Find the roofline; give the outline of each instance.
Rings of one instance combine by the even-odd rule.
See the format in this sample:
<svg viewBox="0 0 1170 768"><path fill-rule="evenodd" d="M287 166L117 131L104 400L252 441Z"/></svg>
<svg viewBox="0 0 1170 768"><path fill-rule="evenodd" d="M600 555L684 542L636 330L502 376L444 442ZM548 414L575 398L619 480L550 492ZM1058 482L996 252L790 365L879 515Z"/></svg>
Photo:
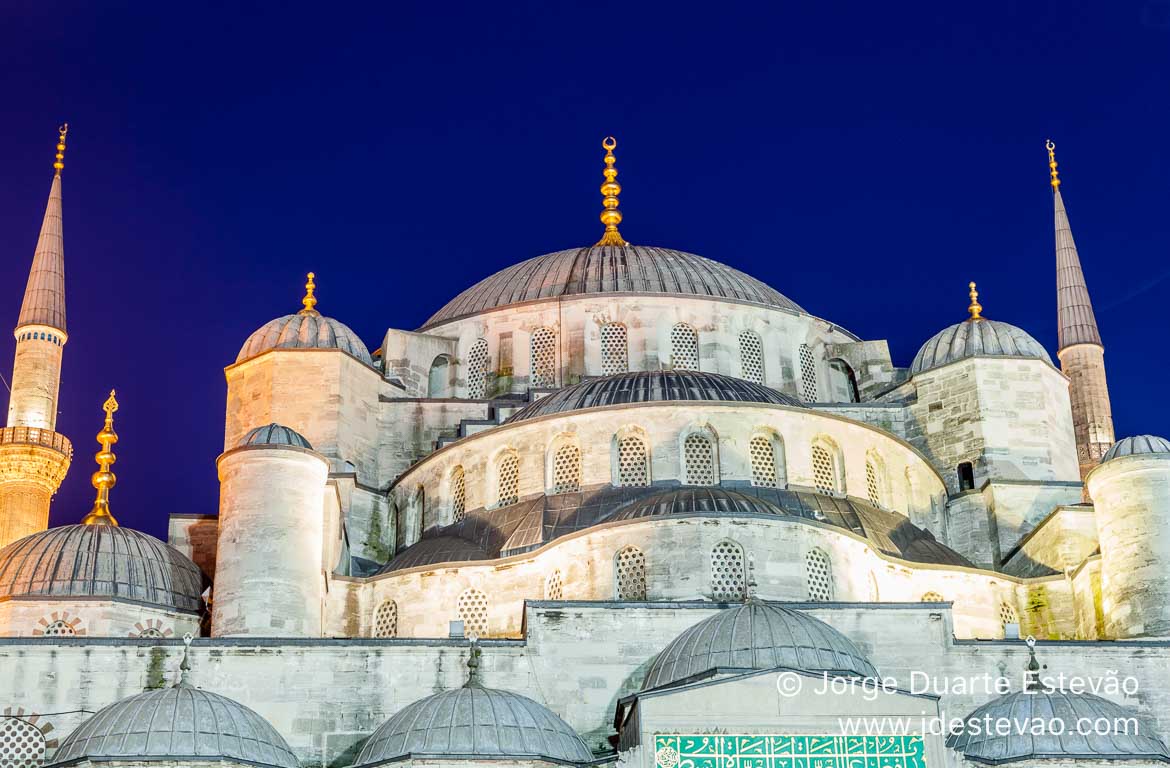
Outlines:
<svg viewBox="0 0 1170 768"><path fill-rule="evenodd" d="M229 762L255 766L259 768L287 768L281 764L261 762L238 757L222 755L100 755L96 756L82 755L77 757L61 761L53 760L43 764L43 768L54 768L58 766L75 765L84 761L104 763L110 762ZM290 746L289 751L293 752Z"/></svg>
<svg viewBox="0 0 1170 768"><path fill-rule="evenodd" d="M197 617L203 615L203 609L187 609L174 606L167 606L157 603L118 596L104 595L86 595L28 594L12 595L0 595L0 604L7 602L33 602L60 603L80 601L107 601L162 610L167 612L188 615ZM206 576L200 567L200 575ZM203 604L201 597L199 602Z"/></svg>
<svg viewBox="0 0 1170 768"><path fill-rule="evenodd" d="M354 762L351 768L369 768L408 760L421 759L436 759L458 761L475 761L480 762L510 760L539 760L560 765L571 766L594 765L612 761L612 756L601 758L595 757L587 761L574 761L533 753L516 753L488 754L460 753L450 754L431 752L407 752L399 755L370 762Z"/></svg>
<svg viewBox="0 0 1170 768"><path fill-rule="evenodd" d="M378 375L380 379L384 379L382 372L378 370L376 366L347 351L337 347L272 347L243 360L239 359L223 368L226 377L227 372L247 363L257 360L272 353L282 352L287 353L339 353L359 363L363 367Z"/></svg>

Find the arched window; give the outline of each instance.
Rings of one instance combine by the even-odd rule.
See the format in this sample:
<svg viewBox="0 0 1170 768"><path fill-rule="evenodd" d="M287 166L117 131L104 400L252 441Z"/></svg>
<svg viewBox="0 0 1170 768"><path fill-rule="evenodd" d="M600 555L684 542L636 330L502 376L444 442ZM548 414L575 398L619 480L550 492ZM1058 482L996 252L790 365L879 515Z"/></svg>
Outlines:
<svg viewBox="0 0 1170 768"><path fill-rule="evenodd" d="M695 371L699 370L698 333L693 327L685 323L678 323L672 327L670 335L671 345L671 365L673 369L690 370Z"/></svg>
<svg viewBox="0 0 1170 768"><path fill-rule="evenodd" d="M799 348L799 357L801 376L801 399L807 402L818 402L818 389L815 362L811 348L806 344L801 344Z"/></svg>
<svg viewBox="0 0 1170 768"><path fill-rule="evenodd" d="M760 384L764 384L764 372L763 347L759 335L750 330L744 330L739 336L742 376L746 380Z"/></svg>
<svg viewBox="0 0 1170 768"><path fill-rule="evenodd" d="M453 522L458 522L466 518L466 482L464 470L460 464L452 468L449 484L449 490L451 502L451 513Z"/></svg>
<svg viewBox="0 0 1170 768"><path fill-rule="evenodd" d="M156 627L150 627L143 630L136 636L140 638L163 638L164 634L162 630Z"/></svg>
<svg viewBox="0 0 1170 768"><path fill-rule="evenodd" d="M433 359L429 372L427 394L428 398L444 398L450 396L450 379L451 371L450 360L447 355L439 355Z"/></svg>
<svg viewBox="0 0 1170 768"><path fill-rule="evenodd" d="M838 472L838 461L835 447L825 442L816 442L812 448L812 458L813 484L816 489L825 493L834 494L841 492L841 487Z"/></svg>
<svg viewBox="0 0 1170 768"><path fill-rule="evenodd" d="M552 471L552 493L557 494L575 492L580 490L580 479L581 471L580 450L575 444L567 443L558 447L553 456Z"/></svg>
<svg viewBox="0 0 1170 768"><path fill-rule="evenodd" d="M33 636L58 637L84 636L87 632L82 626L81 617L71 617L68 612L54 612L49 616L40 618L32 632Z"/></svg>
<svg viewBox="0 0 1170 768"><path fill-rule="evenodd" d="M649 484L649 466L648 455L645 444L641 438L636 436L626 436L617 440L617 475L615 485L620 486L645 486Z"/></svg>
<svg viewBox="0 0 1170 768"><path fill-rule="evenodd" d="M601 345L601 366L603 375L609 375L628 372L628 343L626 326L620 323L607 323L602 325L600 329Z"/></svg>
<svg viewBox="0 0 1170 768"><path fill-rule="evenodd" d="M169 637L173 635L173 629L168 627L164 627L163 622L157 619L146 619L135 623L134 628L128 633L128 637L139 638L148 638L159 639Z"/></svg>
<svg viewBox="0 0 1170 768"><path fill-rule="evenodd" d="M880 593L879 586L876 575L872 572L869 575L869 596L870 602L880 602Z"/></svg>
<svg viewBox="0 0 1170 768"><path fill-rule="evenodd" d="M488 598L481 590L470 588L460 594L457 603L458 618L463 621L465 636L480 638L487 636L489 628L488 613Z"/></svg>
<svg viewBox="0 0 1170 768"><path fill-rule="evenodd" d="M711 553L711 579L712 599L718 602L725 602L742 600L745 594L745 559L742 547L734 541L724 540L715 545Z"/></svg>
<svg viewBox="0 0 1170 768"><path fill-rule="evenodd" d="M556 385L556 334L552 329L542 327L536 330L531 336L531 358L530 362L531 372L530 382L532 387L551 387Z"/></svg>
<svg viewBox="0 0 1170 768"><path fill-rule="evenodd" d="M58 620L48 624L43 631L43 635L48 636L74 636L76 633L71 625L62 620Z"/></svg>
<svg viewBox="0 0 1170 768"><path fill-rule="evenodd" d="M555 569L545 580L544 599L549 600L563 600L563 581L560 569Z"/></svg>
<svg viewBox="0 0 1170 768"><path fill-rule="evenodd" d="M507 451L498 459L497 468L497 506L504 506L516 503L519 497L519 461L516 452Z"/></svg>
<svg viewBox="0 0 1170 768"><path fill-rule="evenodd" d="M684 439L684 463L685 485L709 486L717 484L718 480L714 446L710 437L702 433L692 433Z"/></svg>
<svg viewBox="0 0 1170 768"><path fill-rule="evenodd" d="M975 484L973 466L971 462L961 462L957 468L957 472L959 483L959 491L965 491L975 489Z"/></svg>
<svg viewBox="0 0 1170 768"><path fill-rule="evenodd" d="M819 548L813 548L806 555L806 577L809 600L814 601L832 601L834 597L834 584L830 556Z"/></svg>
<svg viewBox="0 0 1170 768"><path fill-rule="evenodd" d="M860 402L859 392L854 371L844 360L838 359L829 360L830 383L832 392L831 397L832 402Z"/></svg>
<svg viewBox="0 0 1170 768"><path fill-rule="evenodd" d="M880 459L875 455L869 455L866 461L866 478L867 498L874 507L886 507L884 488L885 484L884 469Z"/></svg>
<svg viewBox="0 0 1170 768"><path fill-rule="evenodd" d="M616 599L626 601L643 601L647 599L646 561L644 553L639 549L631 545L623 548L615 555L615 584Z"/></svg>
<svg viewBox="0 0 1170 768"><path fill-rule="evenodd" d="M488 365L488 342L481 338L475 341L468 354L467 359L466 377L467 397L471 399L480 399L486 396L487 369Z"/></svg>
<svg viewBox="0 0 1170 768"><path fill-rule="evenodd" d="M397 606L394 600L384 600L375 611L372 636L376 638L385 638L398 637L398 627Z"/></svg>
<svg viewBox="0 0 1170 768"><path fill-rule="evenodd" d="M1000 606L1000 616L1001 624L1006 632L1008 624L1014 624L1018 626L1019 622L1017 611L1013 606L1006 602L1002 602Z"/></svg>
<svg viewBox="0 0 1170 768"><path fill-rule="evenodd" d="M43 764L48 745L44 734L35 723L36 716L30 716L28 720L21 716L6 715L0 718L0 765L4 768L38 768Z"/></svg>
<svg viewBox="0 0 1170 768"><path fill-rule="evenodd" d="M921 602L926 603L941 603L946 602L944 597L939 592L929 591L922 595Z"/></svg>
<svg viewBox="0 0 1170 768"><path fill-rule="evenodd" d="M752 471L752 485L771 488L783 487L784 483L783 472L783 447L774 436L766 434L757 434L750 439L749 449Z"/></svg>

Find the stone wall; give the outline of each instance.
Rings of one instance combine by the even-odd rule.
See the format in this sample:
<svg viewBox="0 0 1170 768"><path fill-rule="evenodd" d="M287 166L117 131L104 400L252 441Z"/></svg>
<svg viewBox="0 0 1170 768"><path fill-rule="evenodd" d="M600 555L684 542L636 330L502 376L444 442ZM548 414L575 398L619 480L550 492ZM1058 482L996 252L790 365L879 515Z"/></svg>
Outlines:
<svg viewBox="0 0 1170 768"><path fill-rule="evenodd" d="M181 637L186 633L198 634L200 630L200 616L170 611L140 603L100 599L11 599L0 602L0 637L38 638L43 636L50 625L63 621L77 637L109 637L116 638L137 637L147 630L155 630L167 637Z"/></svg>

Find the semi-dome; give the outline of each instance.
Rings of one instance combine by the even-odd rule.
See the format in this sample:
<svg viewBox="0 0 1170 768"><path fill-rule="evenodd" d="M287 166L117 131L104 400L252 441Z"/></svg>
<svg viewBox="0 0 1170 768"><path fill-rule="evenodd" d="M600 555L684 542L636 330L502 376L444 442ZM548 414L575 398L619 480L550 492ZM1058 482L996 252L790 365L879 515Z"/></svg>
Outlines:
<svg viewBox="0 0 1170 768"><path fill-rule="evenodd" d="M16 598L105 598L132 601L186 613L198 613L201 609L205 577L197 565L177 549L143 532L113 525L89 525L79 524L52 528L23 538L0 550L0 600Z"/></svg>
<svg viewBox="0 0 1170 768"><path fill-rule="evenodd" d="M462 688L440 692L410 704L391 717L367 739L354 765L369 766L411 758L434 757L451 757L489 759L527 758L579 764L593 761L592 753L576 732L561 718L542 704L516 693L469 684Z"/></svg>
<svg viewBox="0 0 1170 768"><path fill-rule="evenodd" d="M246 706L221 695L182 684L174 687L147 691L119 701L98 711L63 740L49 766L65 765L81 761L126 763L203 763L224 760L264 767L297 768L298 760L284 738L261 716Z"/></svg>
<svg viewBox="0 0 1170 768"><path fill-rule="evenodd" d="M1134 455L1157 454L1170 454L1170 441L1163 438L1151 435L1140 435L1125 438L1113 444L1102 457L1102 463L1118 457Z"/></svg>
<svg viewBox="0 0 1170 768"><path fill-rule="evenodd" d="M757 279L721 263L687 252L662 248L626 245L622 246L598 246L565 250L538 256L508 267L486 278L459 294L429 319L421 330L493 309L535 300L571 296L612 293L678 295L756 304L792 312L804 312L797 304Z"/></svg>
<svg viewBox="0 0 1170 768"><path fill-rule="evenodd" d="M272 349L337 349L352 355L368 365L373 365L370 353L359 337L347 326L339 321L321 314L315 308L318 301L315 295L315 274L310 271L305 287L306 293L302 301L303 308L298 312L273 319L252 333L239 352L236 362L241 362Z"/></svg>
<svg viewBox="0 0 1170 768"><path fill-rule="evenodd" d="M782 667L808 672L867 677L877 677L877 670L849 638L824 622L802 611L751 600L742 605L723 610L684 631L656 656L645 676L642 689L649 690L717 670L758 670Z"/></svg>
<svg viewBox="0 0 1170 768"><path fill-rule="evenodd" d="M969 357L986 356L1036 358L1052 364L1051 358L1042 345L1022 329L1008 323L980 318L976 320L968 320L951 326L937 333L922 346L915 357L910 369L912 375Z"/></svg>
<svg viewBox="0 0 1170 768"><path fill-rule="evenodd" d="M766 386L720 374L681 370L624 373L590 379L558 390L526 406L508 419L507 424L554 414L606 406L635 403L689 401L761 403L798 407L805 407L796 398Z"/></svg>
<svg viewBox="0 0 1170 768"><path fill-rule="evenodd" d="M1146 727L1128 728L1123 724L1134 723L1135 713L1120 705L1088 693L1076 693L1040 688L1036 690L1014 692L995 699L972 712L964 721L973 727L962 727L948 736L947 746L963 754L968 760L988 764L1002 764L1028 760L1075 760L1112 761L1117 760L1170 762L1170 752L1153 731ZM1064 734L1059 726L1044 729L1044 734L1036 734L1032 723L1055 721L1063 725ZM1092 724L1088 734L1079 733L1078 723ZM987 722L1010 724L1002 728L986 728Z"/></svg>
<svg viewBox="0 0 1170 768"><path fill-rule="evenodd" d="M248 432L239 442L240 447L249 446L284 445L312 450L312 446L307 439L294 430L276 423L270 424L255 428Z"/></svg>

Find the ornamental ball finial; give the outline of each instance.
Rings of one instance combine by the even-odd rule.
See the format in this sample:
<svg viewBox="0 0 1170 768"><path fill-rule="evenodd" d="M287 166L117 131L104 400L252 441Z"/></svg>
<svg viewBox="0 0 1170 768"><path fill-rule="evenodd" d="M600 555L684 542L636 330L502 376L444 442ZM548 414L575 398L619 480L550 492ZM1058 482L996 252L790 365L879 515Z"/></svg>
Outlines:
<svg viewBox="0 0 1170 768"><path fill-rule="evenodd" d="M314 294L316 285L314 281L315 275L314 271L307 273L307 281L305 285L306 294L302 300L303 308L299 314L317 314L315 308L317 300Z"/></svg>
<svg viewBox="0 0 1170 768"><path fill-rule="evenodd" d="M613 152L617 145L616 139L612 135L603 139L602 146L606 151L604 161L606 166L603 172L606 181L601 185L600 190L603 196L603 210L600 216L600 220L605 226L604 237L595 245L600 246L625 246L630 245L621 236L618 230L618 225L622 220L622 213L618 210L619 202L618 197L621 191L621 187L616 181L618 172L615 166L616 159Z"/></svg>
<svg viewBox="0 0 1170 768"><path fill-rule="evenodd" d="M60 172L64 167L63 160L66 147L66 138L68 130L68 123L65 123L59 127L59 140L56 149L55 161L53 165L56 176L60 176Z"/></svg>
<svg viewBox="0 0 1170 768"><path fill-rule="evenodd" d="M95 438L102 448L94 455L99 468L91 477L91 482L96 491L95 503L81 523L85 525L119 525L109 509L109 491L116 483L116 476L109 468L117 461L112 446L117 443L118 437L113 427L114 414L120 408L113 388L103 405L105 416L103 427Z"/></svg>
<svg viewBox="0 0 1170 768"><path fill-rule="evenodd" d="M1047 139L1045 144L1048 152L1050 172L1050 183L1054 191L1058 190L1061 182L1058 177L1057 164L1055 157L1055 144L1051 139Z"/></svg>
<svg viewBox="0 0 1170 768"><path fill-rule="evenodd" d="M969 282L969 293L970 303L968 309L970 316L969 321L980 321L984 319L981 314L983 308L978 299L978 294L975 281Z"/></svg>

